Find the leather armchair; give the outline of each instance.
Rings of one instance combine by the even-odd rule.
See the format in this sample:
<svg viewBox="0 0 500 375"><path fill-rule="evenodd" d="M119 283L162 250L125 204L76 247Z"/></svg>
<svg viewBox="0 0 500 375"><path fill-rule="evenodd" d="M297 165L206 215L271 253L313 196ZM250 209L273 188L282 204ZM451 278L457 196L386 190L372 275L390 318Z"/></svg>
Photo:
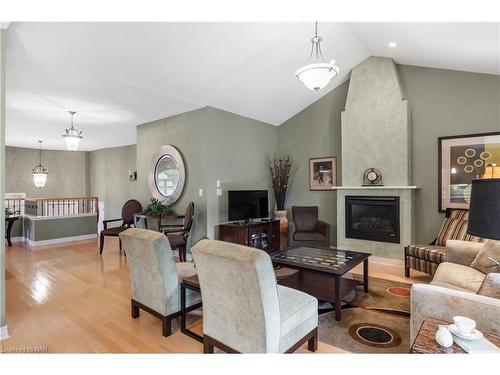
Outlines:
<svg viewBox="0 0 500 375"><path fill-rule="evenodd" d="M327 223L318 219L318 206L292 206L292 221L289 222L289 246L315 246L330 247L330 224Z"/></svg>

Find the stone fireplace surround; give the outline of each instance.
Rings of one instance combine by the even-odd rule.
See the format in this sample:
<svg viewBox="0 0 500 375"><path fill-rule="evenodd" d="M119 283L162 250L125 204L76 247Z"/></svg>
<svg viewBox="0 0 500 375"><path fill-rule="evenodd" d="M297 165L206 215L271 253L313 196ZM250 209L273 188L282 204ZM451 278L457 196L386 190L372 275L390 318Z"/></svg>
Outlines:
<svg viewBox="0 0 500 375"><path fill-rule="evenodd" d="M369 252L375 256L403 260L403 247L414 242L414 192L416 187L410 185L410 121L408 100L404 100L396 68L392 59L383 57L370 57L352 69L345 110L342 114L342 186L336 187L337 193L337 246L341 248ZM371 197L392 196L399 197L399 221L400 243L393 243L346 238L346 196L362 196ZM365 170L372 167L381 170L384 186L362 186L362 175Z"/></svg>

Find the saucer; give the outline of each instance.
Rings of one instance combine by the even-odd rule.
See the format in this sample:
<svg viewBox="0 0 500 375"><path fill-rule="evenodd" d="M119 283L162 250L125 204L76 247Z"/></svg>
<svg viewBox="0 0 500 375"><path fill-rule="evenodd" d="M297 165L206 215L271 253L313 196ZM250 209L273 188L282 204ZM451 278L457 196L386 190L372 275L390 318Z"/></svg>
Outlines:
<svg viewBox="0 0 500 375"><path fill-rule="evenodd" d="M483 334L479 331L477 329L473 329L470 335L465 335L462 333L460 333L456 325L455 324L451 324L447 326L448 330L454 335L460 338L467 340L478 340L483 338Z"/></svg>

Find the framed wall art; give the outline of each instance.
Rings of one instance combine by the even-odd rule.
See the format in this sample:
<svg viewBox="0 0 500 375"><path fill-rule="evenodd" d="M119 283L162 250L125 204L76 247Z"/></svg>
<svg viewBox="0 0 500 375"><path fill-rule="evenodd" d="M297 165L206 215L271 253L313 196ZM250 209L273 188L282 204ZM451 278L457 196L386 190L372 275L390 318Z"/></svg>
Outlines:
<svg viewBox="0 0 500 375"><path fill-rule="evenodd" d="M332 190L333 187L336 186L336 157L325 157L321 158L310 158L310 190Z"/></svg>
<svg viewBox="0 0 500 375"><path fill-rule="evenodd" d="M500 142L500 132L493 133L473 134L468 135L440 137L438 142L439 164L439 211L444 211L448 208L469 209L469 204L472 179L500 177Z"/></svg>

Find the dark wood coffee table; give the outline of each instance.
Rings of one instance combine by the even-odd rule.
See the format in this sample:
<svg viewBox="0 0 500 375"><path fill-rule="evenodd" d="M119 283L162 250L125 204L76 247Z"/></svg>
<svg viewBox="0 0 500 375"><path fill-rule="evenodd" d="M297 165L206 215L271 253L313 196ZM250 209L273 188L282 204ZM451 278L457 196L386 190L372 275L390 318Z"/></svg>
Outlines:
<svg viewBox="0 0 500 375"><path fill-rule="evenodd" d="M186 293L188 289L201 293L200 283L197 275L195 275L190 277L184 278L181 283L181 332L202 343L203 343L203 337L190 330L187 328L186 315L189 309L186 306Z"/></svg>
<svg viewBox="0 0 500 375"><path fill-rule="evenodd" d="M304 247L298 247L276 252L270 254L272 261L275 266L283 266L301 271L286 277L278 280L279 284L303 291L321 300L332 303L335 307L335 317L337 321L341 321L341 301L343 297L353 290L356 285L364 285L364 291L368 294L368 259L371 254L353 251L348 251L339 249ZM363 263L363 282L341 277L361 263Z"/></svg>

